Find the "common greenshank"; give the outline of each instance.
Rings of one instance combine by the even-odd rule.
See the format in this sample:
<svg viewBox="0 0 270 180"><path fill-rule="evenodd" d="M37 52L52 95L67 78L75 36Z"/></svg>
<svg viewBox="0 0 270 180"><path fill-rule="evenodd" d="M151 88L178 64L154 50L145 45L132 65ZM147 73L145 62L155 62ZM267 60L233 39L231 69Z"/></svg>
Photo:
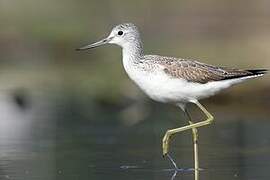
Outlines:
<svg viewBox="0 0 270 180"><path fill-rule="evenodd" d="M240 69L220 67L207 64L192 60L172 57L168 57L156 55L144 55L143 46L138 29L133 23L126 23L115 26L107 37L95 43L82 47L76 50L84 50L93 48L107 44L116 44L122 47L122 59L124 68L130 78L152 99L159 102L174 104L182 109L188 118L189 125L173 129L167 130L163 138L162 144L163 152L163 156L167 156L176 170L178 169L177 165L168 153L169 149L169 142L173 134L192 129L194 152L194 160L195 180L199 180L198 136L197 128L198 128L212 123L214 118L198 100L209 97L226 88L249 79L264 75L268 71L264 69L240 70ZM202 121L194 123L191 118L187 110L186 105L188 103L193 103L206 115L206 119Z"/></svg>

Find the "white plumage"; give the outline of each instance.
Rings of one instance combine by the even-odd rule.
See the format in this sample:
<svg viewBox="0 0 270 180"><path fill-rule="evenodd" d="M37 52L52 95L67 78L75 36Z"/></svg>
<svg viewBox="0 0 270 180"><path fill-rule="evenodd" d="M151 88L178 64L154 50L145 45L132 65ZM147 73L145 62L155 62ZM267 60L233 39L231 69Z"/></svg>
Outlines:
<svg viewBox="0 0 270 180"><path fill-rule="evenodd" d="M176 171L179 170L174 161L168 154L169 148L169 141L171 136L177 133L188 130L192 130L194 149L194 160L195 180L199 179L198 142L198 137L197 128L213 123L213 116L197 101L199 100L213 95L224 89L248 79L260 76L266 73L267 70L262 69L250 70L242 70L230 68L219 67L202 63L195 61L155 55L144 55L142 42L141 41L139 32L136 26L130 23L125 24L121 24L113 28L113 29L107 38L78 49L83 50L93 48L107 43L116 44L122 47L123 63L124 68L128 75L148 96L154 100L161 102L174 104L181 108L186 114L189 119L189 125L183 127L172 129L167 131L162 141L163 155L168 155L167 156L174 166ZM206 116L206 120L195 123L193 123L191 118L186 109L185 105L190 102L196 104Z"/></svg>

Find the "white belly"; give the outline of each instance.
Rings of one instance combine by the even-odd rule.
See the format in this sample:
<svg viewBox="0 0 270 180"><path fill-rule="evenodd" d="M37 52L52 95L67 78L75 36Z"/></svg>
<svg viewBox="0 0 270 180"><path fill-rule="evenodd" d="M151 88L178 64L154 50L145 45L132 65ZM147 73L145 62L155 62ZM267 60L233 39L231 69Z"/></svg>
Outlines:
<svg viewBox="0 0 270 180"><path fill-rule="evenodd" d="M148 96L154 100L162 102L181 102L188 101L188 95L182 87L186 87L188 83L184 80L178 80L172 79L162 72L151 72L145 71L135 68L124 67L129 77L145 92Z"/></svg>
<svg viewBox="0 0 270 180"><path fill-rule="evenodd" d="M204 84L188 82L186 80L173 78L169 76L162 71L156 72L150 72L142 71L137 69L133 69L125 68L129 76L148 96L154 100L161 102L172 103L184 103L204 98L208 97L215 94L221 90L229 87L234 84L242 81L241 79L233 80L215 81Z"/></svg>
<svg viewBox="0 0 270 180"><path fill-rule="evenodd" d="M188 93L183 89L187 84L185 80L178 80L176 81L170 78L164 73L160 73L158 74L150 74L146 75L146 73L144 77L139 78L135 78L133 79L138 86L151 98L154 100L162 102L186 102L189 100Z"/></svg>
<svg viewBox="0 0 270 180"><path fill-rule="evenodd" d="M173 103L181 103L192 102L192 101L208 97L216 93L221 90L229 87L232 85L242 81L247 78L239 79L235 79L219 81L214 81L203 84L197 83L189 82L183 79L173 78L168 75L163 71L162 67L157 67L152 71L147 71L142 68L139 64L134 65L129 60L124 58L123 61L125 69L128 75L147 95L154 100L162 102Z"/></svg>

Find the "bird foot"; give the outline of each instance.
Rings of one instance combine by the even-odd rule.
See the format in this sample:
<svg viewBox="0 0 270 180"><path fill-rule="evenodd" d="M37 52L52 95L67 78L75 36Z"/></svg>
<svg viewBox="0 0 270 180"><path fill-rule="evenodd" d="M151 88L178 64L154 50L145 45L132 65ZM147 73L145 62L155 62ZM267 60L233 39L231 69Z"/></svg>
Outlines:
<svg viewBox="0 0 270 180"><path fill-rule="evenodd" d="M167 153L163 155L166 156L172 164L174 168L175 171L179 171L183 169L179 169L172 157Z"/></svg>

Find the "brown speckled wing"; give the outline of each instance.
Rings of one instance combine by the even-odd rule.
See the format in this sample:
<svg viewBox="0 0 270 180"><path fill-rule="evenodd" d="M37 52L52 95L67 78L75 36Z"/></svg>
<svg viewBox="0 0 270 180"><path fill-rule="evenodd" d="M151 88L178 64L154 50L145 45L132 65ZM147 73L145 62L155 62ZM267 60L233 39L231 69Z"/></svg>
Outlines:
<svg viewBox="0 0 270 180"><path fill-rule="evenodd" d="M228 79L238 78L253 75L253 73L249 71L219 67L214 66L202 63L196 61L180 59L169 57L155 56L154 58L156 63L164 67L164 72L174 78L181 78L186 80L190 82L198 83L202 83L203 84L212 81L216 81Z"/></svg>

